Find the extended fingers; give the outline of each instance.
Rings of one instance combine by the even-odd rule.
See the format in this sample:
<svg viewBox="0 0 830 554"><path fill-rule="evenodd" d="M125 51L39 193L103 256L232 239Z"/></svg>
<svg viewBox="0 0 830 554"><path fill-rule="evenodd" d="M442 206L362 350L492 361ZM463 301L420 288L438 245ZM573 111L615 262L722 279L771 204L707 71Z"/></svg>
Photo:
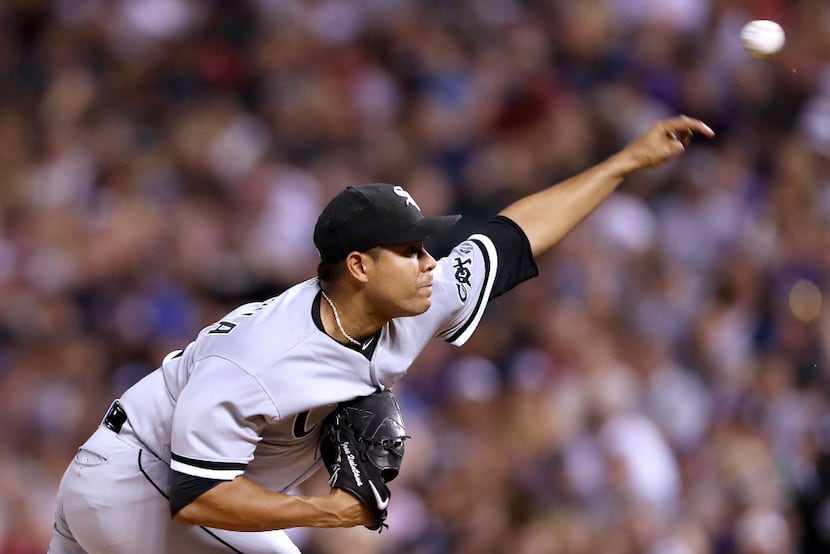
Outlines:
<svg viewBox="0 0 830 554"><path fill-rule="evenodd" d="M710 127L700 120L683 115L681 115L662 121L662 127L666 133L682 142L681 137L689 136L693 133L699 133L709 137L713 137L715 133Z"/></svg>
<svg viewBox="0 0 830 554"><path fill-rule="evenodd" d="M709 137L714 136L714 131L701 120L682 115L659 121L654 124L647 133L638 140L626 147L625 151L629 153L634 161L634 168L653 167L658 165L667 159L679 154L684 151L696 132Z"/></svg>
<svg viewBox="0 0 830 554"><path fill-rule="evenodd" d="M679 131L668 131L667 133L670 138L677 141L682 144L683 147L686 147L690 143L694 133L689 130L681 130Z"/></svg>

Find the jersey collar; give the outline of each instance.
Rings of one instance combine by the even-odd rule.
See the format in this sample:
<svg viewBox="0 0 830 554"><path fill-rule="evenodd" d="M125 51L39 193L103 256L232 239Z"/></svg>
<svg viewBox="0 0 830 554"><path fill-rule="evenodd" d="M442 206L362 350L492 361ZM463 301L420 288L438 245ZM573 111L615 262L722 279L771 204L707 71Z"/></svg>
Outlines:
<svg viewBox="0 0 830 554"><path fill-rule="evenodd" d="M311 310L311 316L315 325L322 333L341 346L355 351L359 353L370 360L379 342L382 329L370 336L359 339L360 345L350 343L346 344L340 342L329 335L325 330L321 316L321 302L322 298L321 291L318 290L312 303Z"/></svg>

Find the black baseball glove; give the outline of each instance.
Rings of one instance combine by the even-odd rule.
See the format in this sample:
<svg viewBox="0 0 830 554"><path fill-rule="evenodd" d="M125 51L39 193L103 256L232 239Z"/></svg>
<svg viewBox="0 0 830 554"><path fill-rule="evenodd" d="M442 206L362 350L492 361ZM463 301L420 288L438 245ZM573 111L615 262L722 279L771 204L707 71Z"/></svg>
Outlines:
<svg viewBox="0 0 830 554"><path fill-rule="evenodd" d="M387 484L398 476L404 453L405 429L399 406L392 391L384 390L340 404L323 422L320 450L321 456L330 475L329 486L346 490L359 499L373 517L373 524L366 527L372 530L382 530L387 514L387 508L391 494Z"/></svg>

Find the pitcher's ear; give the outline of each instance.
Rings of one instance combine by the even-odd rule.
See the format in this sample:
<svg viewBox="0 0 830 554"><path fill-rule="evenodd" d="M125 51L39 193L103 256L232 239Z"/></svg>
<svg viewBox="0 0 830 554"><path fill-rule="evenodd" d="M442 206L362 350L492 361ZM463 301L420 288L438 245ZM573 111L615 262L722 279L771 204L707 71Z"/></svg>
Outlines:
<svg viewBox="0 0 830 554"><path fill-rule="evenodd" d="M349 254L346 259L346 269L353 277L361 281L365 281L367 279L366 272L366 266L363 262L363 256L366 254L355 251Z"/></svg>

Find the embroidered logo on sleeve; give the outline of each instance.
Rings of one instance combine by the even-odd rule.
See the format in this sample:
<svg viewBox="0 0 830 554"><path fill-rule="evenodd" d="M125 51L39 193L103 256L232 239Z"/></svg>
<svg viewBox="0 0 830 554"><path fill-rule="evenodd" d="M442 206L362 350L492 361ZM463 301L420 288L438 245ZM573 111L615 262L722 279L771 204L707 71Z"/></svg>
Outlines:
<svg viewBox="0 0 830 554"><path fill-rule="evenodd" d="M467 258L455 257L454 262L455 273L454 275L458 296L462 303L466 302L471 284L470 280L472 273L469 267L472 263L472 258Z"/></svg>

